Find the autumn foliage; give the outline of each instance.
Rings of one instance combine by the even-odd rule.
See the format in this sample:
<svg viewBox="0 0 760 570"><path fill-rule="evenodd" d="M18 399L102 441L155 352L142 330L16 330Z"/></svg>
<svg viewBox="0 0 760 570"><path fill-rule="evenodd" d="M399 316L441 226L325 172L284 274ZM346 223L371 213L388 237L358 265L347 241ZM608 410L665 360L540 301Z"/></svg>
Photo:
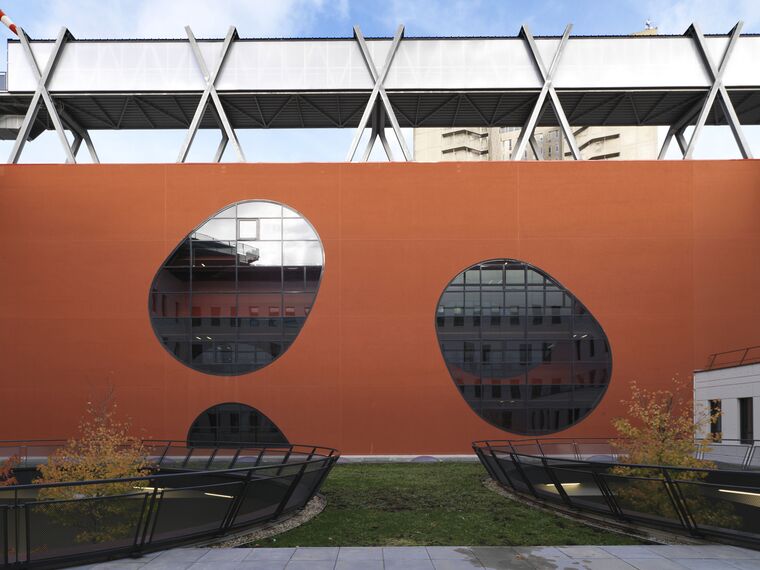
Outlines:
<svg viewBox="0 0 760 570"><path fill-rule="evenodd" d="M697 451L709 451L710 438L698 439L698 433L709 432L708 425L718 421L719 415L693 416L692 388L677 376L670 384L671 390L649 390L639 387L635 381L631 385L631 398L623 402L627 407L627 417L613 419L619 438L610 442L620 454L619 465L611 469L608 484L622 509L674 520L679 519L667 486L676 484L680 492L680 496L693 516L705 524L730 527L738 522L730 503L717 503L701 490L699 483L707 478L709 470L717 466L711 461L698 458ZM662 469L655 466L683 468L667 470L675 483L665 482Z"/></svg>
<svg viewBox="0 0 760 570"><path fill-rule="evenodd" d="M16 466L20 463L20 459L18 455L14 455L7 458L0 466L0 487L15 485L19 483L13 473Z"/></svg>
<svg viewBox="0 0 760 570"><path fill-rule="evenodd" d="M51 455L46 463L38 466L40 476L33 483L41 484L75 482L140 477L147 475L150 467L141 440L130 435L131 427L130 422L119 420L116 415L117 407L111 396L98 404L88 403L87 412L80 423L78 437L68 440L64 446ZM48 516L59 519L63 525L77 527L77 541L92 541L107 540L119 537L133 528L131 519L132 511L139 507L140 501L133 496L148 483L139 482L113 482L83 485L45 487L39 490L38 501L56 500L48 506Z"/></svg>
<svg viewBox="0 0 760 570"><path fill-rule="evenodd" d="M692 405L692 389L680 377L674 377L670 383L671 389L663 390L650 390L639 387L635 381L631 383L631 398L622 402L628 407L626 417L615 418L612 423L620 439L611 442L621 454L622 462L631 464L671 466L698 468L715 468L714 463L697 458L696 452L699 447L706 448L710 443L708 439L698 440L698 436L706 425L718 421L718 416L694 417Z"/></svg>

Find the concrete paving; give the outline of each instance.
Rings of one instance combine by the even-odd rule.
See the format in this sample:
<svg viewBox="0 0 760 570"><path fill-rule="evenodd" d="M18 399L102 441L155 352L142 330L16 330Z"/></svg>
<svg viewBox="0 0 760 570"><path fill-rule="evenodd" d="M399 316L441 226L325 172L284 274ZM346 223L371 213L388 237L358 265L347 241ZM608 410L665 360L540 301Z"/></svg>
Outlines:
<svg viewBox="0 0 760 570"><path fill-rule="evenodd" d="M216 570L239 569L266 570L447 570L483 569L504 570L584 569L595 570L713 570L760 569L760 552L725 545L665 546L649 546L467 547L360 547L278 548L180 548L134 558L86 566L77 568L168 570Z"/></svg>

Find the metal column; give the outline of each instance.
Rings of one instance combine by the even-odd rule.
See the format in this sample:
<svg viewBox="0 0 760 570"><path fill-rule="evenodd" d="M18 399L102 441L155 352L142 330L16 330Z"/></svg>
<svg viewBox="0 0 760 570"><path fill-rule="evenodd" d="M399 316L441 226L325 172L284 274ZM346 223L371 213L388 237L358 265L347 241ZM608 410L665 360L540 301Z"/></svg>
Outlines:
<svg viewBox="0 0 760 570"><path fill-rule="evenodd" d="M18 29L18 36L24 53L31 68L33 74L37 80L37 87L31 101L8 159L8 163L17 163L19 159L38 114L40 99L42 100L66 155L66 163L76 163L76 155L84 139L94 163L99 162L94 146L86 130L77 125L73 119L63 112L59 113L47 88L48 83L52 77L66 41L74 38L65 27L60 30L51 54L42 73L37 61L32 51L27 34L23 29ZM70 145L64 129L63 114L68 126L74 134L74 143Z"/></svg>
<svg viewBox="0 0 760 570"><path fill-rule="evenodd" d="M581 160L580 152L573 133L552 82L573 26L568 24L547 71L533 37L527 26L521 26L520 35L527 45L530 54L543 82L542 87L535 105L518 138L517 143L510 158L512 160L520 160L527 148L529 143L533 149L538 159L541 153L535 152L538 146L533 136L536 126L548 97L553 108L561 129L570 147L574 160Z"/></svg>
<svg viewBox="0 0 760 570"><path fill-rule="evenodd" d="M666 136L658 158L663 159L672 140L676 139L684 159L691 159L697 142L717 97L743 158L752 158L751 150L742 129L735 110L723 82L723 77L736 43L740 36L743 22L739 21L731 31L728 44L721 59L720 65L716 68L712 58L708 51L704 36L697 24L692 24L685 34L693 38L699 54L706 69L712 80L711 86L701 107L697 105L688 112L684 116L679 122L671 126ZM687 143L683 132L696 116L696 121L693 133Z"/></svg>
<svg viewBox="0 0 760 570"><path fill-rule="evenodd" d="M238 39L238 35L235 27L231 26L224 41L219 58L212 72L209 73L207 66L190 26L186 26L185 28L193 53L205 80L206 86L202 94L176 162L185 162L191 146L207 107L209 96L212 100L218 122L222 130L222 138L215 154L214 161L219 162L227 145L230 140L240 162L246 162L245 157L236 135L228 119L215 87L215 82L221 70L233 40Z"/></svg>
<svg viewBox="0 0 760 570"><path fill-rule="evenodd" d="M370 138L362 158L366 162L377 139L380 139L388 159L393 160L392 152L385 136L385 121L386 115L391 124L406 161L411 161L413 158L406 144L398 122L384 87L384 83L404 33L404 26L400 25L395 34L382 71L378 72L369 52L366 41L361 32L359 26L354 26L354 37L358 44L366 65L374 82L374 86L368 102L354 136L346 160L351 163L355 155L362 135L371 117L372 120Z"/></svg>

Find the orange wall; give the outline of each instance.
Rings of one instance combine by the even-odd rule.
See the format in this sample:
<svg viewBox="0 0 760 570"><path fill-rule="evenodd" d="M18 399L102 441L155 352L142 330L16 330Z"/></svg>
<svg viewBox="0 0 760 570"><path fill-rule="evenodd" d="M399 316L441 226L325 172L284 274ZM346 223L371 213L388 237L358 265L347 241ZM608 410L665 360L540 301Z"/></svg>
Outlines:
<svg viewBox="0 0 760 570"><path fill-rule="evenodd" d="M0 439L58 437L72 433L88 399L113 384L120 407L148 437L183 439L195 416L213 404L234 400L254 406L273 420L291 441L335 446L345 453L466 453L473 439L509 437L479 418L457 392L438 349L434 321L436 304L444 287L462 269L486 258L515 258L534 264L568 287L594 314L610 338L614 363L611 385L597 410L560 436L606 436L633 379L650 386L665 385L675 372L685 376L705 362L708 353L760 343L760 161L682 162L220 165L0 166L0 363ZM173 359L153 336L147 308L148 288L160 264L188 231L229 203L250 199L273 199L299 210L316 228L325 246L325 272L315 306L294 345L272 365L246 376L223 378L196 373Z"/></svg>

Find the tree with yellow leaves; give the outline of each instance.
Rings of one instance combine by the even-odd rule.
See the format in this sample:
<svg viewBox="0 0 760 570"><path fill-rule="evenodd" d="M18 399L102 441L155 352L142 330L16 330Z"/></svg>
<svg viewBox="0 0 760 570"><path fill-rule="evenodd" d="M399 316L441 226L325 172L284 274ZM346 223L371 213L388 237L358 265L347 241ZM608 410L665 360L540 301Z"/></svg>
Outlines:
<svg viewBox="0 0 760 570"><path fill-rule="evenodd" d="M626 416L613 419L612 423L620 439L611 442L621 453L623 461L632 464L655 465L700 468L715 468L715 463L697 458L697 449L709 446L709 439L698 440L698 434L704 431L705 426L718 421L719 416L712 417L708 415L694 417L692 409L692 389L676 375L670 383L671 388L663 390L648 390L639 386L635 381L631 383L631 398L622 402L627 406Z"/></svg>
<svg viewBox="0 0 760 570"><path fill-rule="evenodd" d="M49 457L47 463L37 466L41 476L35 480L35 484L64 483L139 477L146 475L150 468L141 440L131 435L130 421L118 420L116 413L117 407L110 391L102 401L96 403L88 402L86 413L79 425L79 436L73 438ZM38 500L52 502L38 505L39 509L65 526L76 527L76 541L89 542L107 541L126 537L133 533L142 502L139 488L146 486L146 482L112 482L84 485L43 487L38 494Z"/></svg>
<svg viewBox="0 0 760 570"><path fill-rule="evenodd" d="M620 464L611 470L608 483L622 509L678 520L678 515L674 509L664 478L663 471L655 466L687 468L669 471L673 479L680 483L681 494L691 514L702 523L728 527L737 522L730 504L715 504L701 493L698 483L708 476L706 469L713 469L717 466L711 461L698 458L698 451L709 451L710 438L699 439L698 434L708 432L707 426L718 421L719 415L693 415L692 388L677 376L670 383L671 389L649 390L641 387L634 381L631 385L631 398L622 402L627 406L627 416L612 419L619 438L610 442L618 452Z"/></svg>
<svg viewBox="0 0 760 570"><path fill-rule="evenodd" d="M14 470L20 463L20 457L17 455L13 455L4 460L0 467L0 487L7 486L17 485L18 481L14 475Z"/></svg>

